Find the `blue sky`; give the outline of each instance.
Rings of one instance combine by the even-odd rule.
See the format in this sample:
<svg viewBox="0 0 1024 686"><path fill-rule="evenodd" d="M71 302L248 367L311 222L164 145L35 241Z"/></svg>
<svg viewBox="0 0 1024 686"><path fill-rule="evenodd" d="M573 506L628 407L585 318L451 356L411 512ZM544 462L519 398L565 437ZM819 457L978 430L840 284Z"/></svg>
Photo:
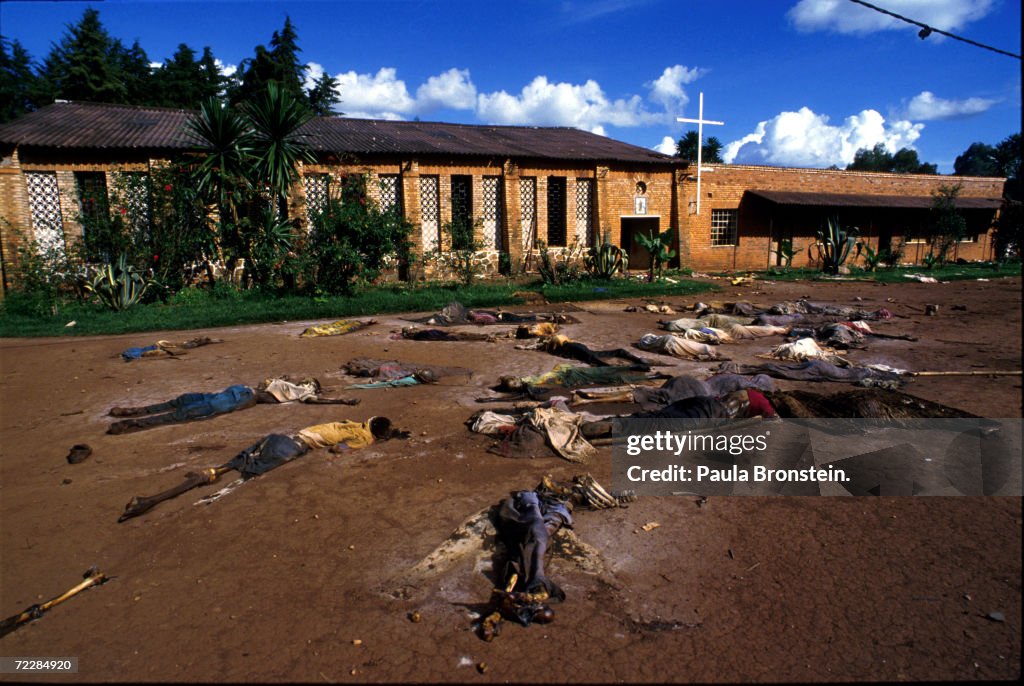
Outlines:
<svg viewBox="0 0 1024 686"><path fill-rule="evenodd" d="M956 156L976 141L994 144L1021 128L1021 61L935 34L922 41L913 27L847 0L598 0L506 1L354 0L309 2L220 0L184 1L27 2L4 0L0 5L0 33L19 42L40 62L87 5L97 8L107 31L127 44L137 39L155 63L168 58L182 41L199 51L208 44L227 70L249 56L291 17L312 76L325 71L340 78L341 111L350 116L478 123L575 126L652 149L672 142L688 130L675 117L696 117L699 91L705 93L705 118L726 122L704 130L724 142L727 162L815 167L845 166L858 148L884 143L891 151L908 146L949 174ZM955 34L1020 55L1020 2L1007 0L874 0L873 4Z"/></svg>

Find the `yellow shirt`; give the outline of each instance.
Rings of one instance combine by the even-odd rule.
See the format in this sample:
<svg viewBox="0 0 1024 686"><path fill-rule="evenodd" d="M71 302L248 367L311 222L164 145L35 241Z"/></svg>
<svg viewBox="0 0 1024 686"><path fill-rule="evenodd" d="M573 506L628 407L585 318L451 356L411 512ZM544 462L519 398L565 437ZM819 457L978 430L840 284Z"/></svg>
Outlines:
<svg viewBox="0 0 1024 686"><path fill-rule="evenodd" d="M361 423L347 420L340 422L334 422L311 426L301 430L297 437L311 448L324 448L333 446L340 443L345 443L348 447L353 449L362 448L370 445L375 441L369 427L369 422Z"/></svg>

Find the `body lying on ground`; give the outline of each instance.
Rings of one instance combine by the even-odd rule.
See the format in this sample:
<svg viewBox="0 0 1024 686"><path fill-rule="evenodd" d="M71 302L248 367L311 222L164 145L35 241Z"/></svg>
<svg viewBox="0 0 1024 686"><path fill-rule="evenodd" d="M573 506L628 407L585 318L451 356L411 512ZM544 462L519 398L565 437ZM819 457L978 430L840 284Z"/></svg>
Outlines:
<svg viewBox="0 0 1024 686"><path fill-rule="evenodd" d="M110 424L106 433L121 434L168 424L172 424L207 418L251 407L259 403L276 403L299 402L314 404L358 404L359 399L323 398L318 380L307 376L296 384L285 377L275 377L263 381L256 389L242 384L233 385L220 392L206 393L184 393L166 402L136 407L114 407L108 412L111 416L127 418Z"/></svg>
<svg viewBox="0 0 1024 686"><path fill-rule="evenodd" d="M295 435L270 434L240 452L230 461L220 466L186 474L184 483L150 497L135 497L129 502L118 522L143 514L159 503L170 499L199 486L215 482L226 472L234 470L239 472L244 480L258 476L307 453L312 449L330 448L331 452L340 452L367 447L375 442L395 438L407 438L410 432L395 430L387 417L372 417L364 423L346 420L315 425L302 429Z"/></svg>
<svg viewBox="0 0 1024 686"><path fill-rule="evenodd" d="M634 345L639 349L683 358L699 360L714 360L723 359L713 346L685 339L674 334L659 335L647 333Z"/></svg>
<svg viewBox="0 0 1024 686"><path fill-rule="evenodd" d="M202 336L185 341L180 344L162 340L153 345L142 347L135 347L129 348L121 353L121 357L127 362L137 359L159 357L171 357L183 354L188 350L210 344L223 342L223 340Z"/></svg>
<svg viewBox="0 0 1024 686"><path fill-rule="evenodd" d="M456 331L445 331L437 329L422 329L415 327L405 327L397 334L391 338L421 341L483 341L492 342L496 340L498 334ZM508 336L512 331L506 331L502 335Z"/></svg>
<svg viewBox="0 0 1024 686"><path fill-rule="evenodd" d="M409 320L433 326L448 326L470 324L483 325L507 323L546 322L559 323L578 323L577 319L569 315L557 313L529 313L523 314L494 310L469 310L460 303L452 302L436 314L424 318Z"/></svg>
<svg viewBox="0 0 1024 686"><path fill-rule="evenodd" d="M603 350L593 350L584 344L570 339L566 336L561 334L554 335L539 338L533 343L515 346L519 349L531 349L544 350L554 355L587 363L596 366L614 366L608 359L616 359L625 360L633 363L634 368L646 372L654 363L631 352L622 348Z"/></svg>
<svg viewBox="0 0 1024 686"><path fill-rule="evenodd" d="M822 382L828 381L855 383L868 379L900 382L900 375L892 371L887 371L865 366L851 366L843 367L822 359L809 359L802 362L791 364L768 362L756 365L751 365L730 363L721 365L717 371L746 375L762 374L775 378L802 381Z"/></svg>
<svg viewBox="0 0 1024 686"><path fill-rule="evenodd" d="M305 329L299 336L306 338L342 335L354 332L367 327L376 323L373 319L364 321L356 320L338 320L332 323L312 326Z"/></svg>

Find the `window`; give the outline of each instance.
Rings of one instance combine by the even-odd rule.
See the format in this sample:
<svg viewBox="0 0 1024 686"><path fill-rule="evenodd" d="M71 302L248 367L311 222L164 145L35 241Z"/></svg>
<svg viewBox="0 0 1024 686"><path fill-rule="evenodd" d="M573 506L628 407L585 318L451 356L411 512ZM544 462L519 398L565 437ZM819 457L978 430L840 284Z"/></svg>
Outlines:
<svg viewBox="0 0 1024 686"><path fill-rule="evenodd" d="M468 249L472 244L473 240L472 191L472 177L467 175L452 175L451 180L452 246L453 250L461 250Z"/></svg>
<svg viewBox="0 0 1024 686"><path fill-rule="evenodd" d="M90 261L109 261L116 259L119 246L115 245L115 237L111 229L106 179L104 172L75 172L75 177L79 206L79 216L84 244Z"/></svg>
<svg viewBox="0 0 1024 686"><path fill-rule="evenodd" d="M521 224L523 246L527 250L536 247L536 177L521 177L520 182Z"/></svg>
<svg viewBox="0 0 1024 686"><path fill-rule="evenodd" d="M306 199L306 211L308 219L311 225L327 208L329 196L329 185L330 176L327 174L311 174L303 177L302 181Z"/></svg>
<svg viewBox="0 0 1024 686"><path fill-rule="evenodd" d="M55 250L63 253L65 243L59 193L56 174L51 172L26 172L25 176L34 238L44 250Z"/></svg>
<svg viewBox="0 0 1024 686"><path fill-rule="evenodd" d="M737 244L738 209L713 209L711 216L711 246L729 246Z"/></svg>
<svg viewBox="0 0 1024 686"><path fill-rule="evenodd" d="M108 217L108 205L106 179L104 172L76 172L75 177L79 203L79 207L84 223L90 222L105 221Z"/></svg>
<svg viewBox="0 0 1024 686"><path fill-rule="evenodd" d="M555 247L565 247L567 238L566 223L566 192L567 182L566 177L553 177L548 177L547 200L548 204L547 211L547 245Z"/></svg>
<svg viewBox="0 0 1024 686"><path fill-rule="evenodd" d="M585 178L576 178L576 236L582 245L588 246L593 244L592 235L593 213L593 179Z"/></svg>
<svg viewBox="0 0 1024 686"><path fill-rule="evenodd" d="M379 180L380 202L380 209L385 212L392 211L397 214L402 214L401 190L400 177L397 175L380 175Z"/></svg>
<svg viewBox="0 0 1024 686"><path fill-rule="evenodd" d="M420 199L422 243L425 251L432 251L438 248L440 227L439 222L439 176L420 176Z"/></svg>
<svg viewBox="0 0 1024 686"><path fill-rule="evenodd" d="M497 176L485 176L482 181L482 188L483 204L482 211L483 227L482 225L484 243L486 247L501 250L501 225L502 193L501 178Z"/></svg>

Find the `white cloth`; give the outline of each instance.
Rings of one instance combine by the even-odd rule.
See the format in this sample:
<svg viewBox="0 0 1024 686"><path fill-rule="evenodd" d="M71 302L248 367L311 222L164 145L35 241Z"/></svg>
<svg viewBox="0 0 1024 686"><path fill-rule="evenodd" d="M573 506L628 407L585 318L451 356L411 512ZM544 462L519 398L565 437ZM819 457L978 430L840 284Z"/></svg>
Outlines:
<svg viewBox="0 0 1024 686"><path fill-rule="evenodd" d="M580 433L580 426L584 421L581 415L552 408L543 408L539 407L533 409L525 421L544 433L547 437L550 446L562 457L570 461L579 463L586 462L596 450Z"/></svg>
<svg viewBox="0 0 1024 686"><path fill-rule="evenodd" d="M483 434L494 435L499 434L502 428L516 425L516 418L510 415L501 414L491 411L485 411L477 417L471 427L471 431Z"/></svg>
<svg viewBox="0 0 1024 686"><path fill-rule="evenodd" d="M317 393L316 385L312 381L301 385L292 383L279 378L275 378L267 383L264 389L267 393L271 394L278 402L282 403L294 401L303 401L308 398L316 397Z"/></svg>
<svg viewBox="0 0 1024 686"><path fill-rule="evenodd" d="M642 350L661 353L679 357L694 359L718 359L718 354L715 349L711 346L682 338L673 334L669 334L660 336L648 333L644 335L636 345Z"/></svg>

